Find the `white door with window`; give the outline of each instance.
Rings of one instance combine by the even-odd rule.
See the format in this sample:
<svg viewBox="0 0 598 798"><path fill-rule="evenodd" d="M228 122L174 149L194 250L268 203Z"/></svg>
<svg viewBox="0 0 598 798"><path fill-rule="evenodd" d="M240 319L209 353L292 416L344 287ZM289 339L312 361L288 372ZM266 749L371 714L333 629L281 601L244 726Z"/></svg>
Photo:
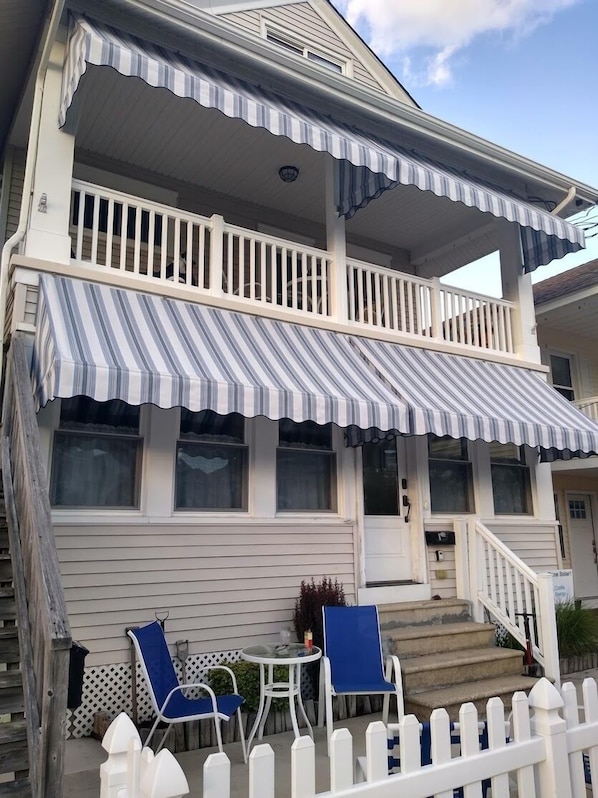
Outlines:
<svg viewBox="0 0 598 798"><path fill-rule="evenodd" d="M591 498L590 494L567 494L567 508L569 535L575 594L576 599L593 599L596 606L598 606L598 557Z"/></svg>
<svg viewBox="0 0 598 798"><path fill-rule="evenodd" d="M410 530L410 514L405 465L405 445L402 437L391 440L365 444L362 448L364 507L364 539L366 583L368 587L396 584L412 581Z"/></svg>

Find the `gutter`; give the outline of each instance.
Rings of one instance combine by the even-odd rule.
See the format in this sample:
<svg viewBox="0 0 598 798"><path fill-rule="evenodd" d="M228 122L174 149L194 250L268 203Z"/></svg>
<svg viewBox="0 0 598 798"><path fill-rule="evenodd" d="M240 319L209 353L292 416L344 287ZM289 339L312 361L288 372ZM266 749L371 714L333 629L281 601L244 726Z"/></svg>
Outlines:
<svg viewBox="0 0 598 798"><path fill-rule="evenodd" d="M238 62L243 52L250 53L252 58L272 73L275 69L279 77L301 84L311 91L317 90L363 117L365 113L384 125L396 124L412 132L435 140L438 144L459 149L466 155L479 158L492 168L503 168L525 181L539 182L562 195L575 185L578 199L587 205L598 203L598 189L582 183L437 118L419 109L400 102L352 81L316 68L307 62L281 52L243 31L224 24L214 15L193 7L187 0L118 0L123 10L136 9L163 22L175 23L195 36L199 36L221 49L226 47L233 63ZM110 25L109 18L91 1L87 12L97 18L103 18ZM86 0L72 4L84 9L87 5Z"/></svg>
<svg viewBox="0 0 598 798"><path fill-rule="evenodd" d="M41 114L45 80L52 47L54 43L66 0L54 0L52 10L49 17L40 60L36 75L24 177L22 198L18 225L16 231L4 244L0 258L0 380L4 365L3 350L5 339L6 308L10 260L13 250L23 239L27 230L34 186L33 182L34 172L37 157L41 120Z"/></svg>

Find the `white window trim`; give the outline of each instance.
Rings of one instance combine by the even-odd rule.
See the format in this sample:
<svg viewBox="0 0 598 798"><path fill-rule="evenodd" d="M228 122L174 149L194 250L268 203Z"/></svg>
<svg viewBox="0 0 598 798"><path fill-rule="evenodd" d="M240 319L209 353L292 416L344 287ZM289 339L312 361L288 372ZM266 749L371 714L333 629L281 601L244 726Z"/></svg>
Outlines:
<svg viewBox="0 0 598 798"><path fill-rule="evenodd" d="M340 67L341 71L339 74L349 77L353 77L353 64L352 59L344 57L338 53L334 52L322 47L320 43L316 43L309 40L302 36L298 36L297 32L276 24L262 17L261 20L261 37L268 41L268 34L287 41L289 45L298 49L302 50L302 57L306 60L311 60L307 57L310 53ZM319 66L315 61L309 61L314 65ZM286 52L293 54L290 49ZM275 46L275 42L269 42ZM294 54L299 56L299 52ZM327 69L322 66L321 69Z"/></svg>
<svg viewBox="0 0 598 798"><path fill-rule="evenodd" d="M580 387L580 381L578 371L578 367L576 355L570 352L549 348L549 374L550 384L555 387L552 371L552 358L553 356L567 359L569 361L571 377L571 386L565 386L559 385L558 388L569 388L573 390L574 396L574 401L580 398L582 394Z"/></svg>
<svg viewBox="0 0 598 798"><path fill-rule="evenodd" d="M58 508L51 507L52 523L60 523L79 518L88 521L91 515L97 520L106 519L113 520L117 518L132 518L137 519L146 516L144 485L147 477L150 424L148 405L140 405L140 411L139 432L138 436L141 441L142 449L140 460L140 481L139 508L111 508L91 507L87 508L79 507L70 509L62 507ZM53 452L54 433L60 430L60 415L62 399L57 399L40 409L38 416L38 426L42 451L45 449L47 453L47 465L46 470L48 487L50 487Z"/></svg>

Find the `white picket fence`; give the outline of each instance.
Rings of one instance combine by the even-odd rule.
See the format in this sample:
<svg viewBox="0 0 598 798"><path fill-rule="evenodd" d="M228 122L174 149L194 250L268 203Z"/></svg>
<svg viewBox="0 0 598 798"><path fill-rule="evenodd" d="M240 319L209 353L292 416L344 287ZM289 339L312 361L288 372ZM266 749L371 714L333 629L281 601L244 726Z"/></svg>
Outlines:
<svg viewBox="0 0 598 798"><path fill-rule="evenodd" d="M507 719L501 699L492 697L487 705L488 748L480 751L478 717L474 704L464 704L460 711L460 744L456 747L450 731L449 718L444 708L433 711L430 722L432 764L421 766L421 726L415 716L407 716L398 724L400 772L388 775L388 739L386 726L378 721L370 724L366 733L366 755L362 767L365 780L357 783L352 737L347 729L338 729L332 736L330 755L330 791L316 794L315 745L309 737L299 737L291 747L291 786L276 784L274 751L268 744L257 745L251 752L247 774L247 795L251 798L394 798L453 798L456 788L464 798L480 798L491 790L492 798L580 798L594 794L586 778L598 783L598 688L594 679L585 679L580 699L573 684L565 684L560 692L546 679L541 679L527 697L523 692L513 695L512 710ZM101 768L101 798L176 798L190 792L180 765L169 751L164 750L155 757L149 749L143 749L135 726L123 713L111 725L102 744L109 756ZM231 764L225 753L209 755L203 769L203 798L231 798Z"/></svg>

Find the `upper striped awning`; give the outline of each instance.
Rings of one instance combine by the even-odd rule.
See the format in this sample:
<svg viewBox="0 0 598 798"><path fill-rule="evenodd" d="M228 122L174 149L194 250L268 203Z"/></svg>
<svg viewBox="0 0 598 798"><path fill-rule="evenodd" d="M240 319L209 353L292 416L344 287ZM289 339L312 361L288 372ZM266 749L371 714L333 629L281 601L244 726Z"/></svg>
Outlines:
<svg viewBox="0 0 598 798"><path fill-rule="evenodd" d="M333 332L221 310L162 297L45 274L41 277L32 373L38 407L57 397L65 398L81 394L99 401L119 399L134 405L150 403L165 408L183 406L193 411L209 409L221 414L237 412L247 417L289 418L297 422L311 420L321 424L332 422L340 426L377 427L408 432L408 411L404 402L376 376L347 337Z"/></svg>
<svg viewBox="0 0 598 798"><path fill-rule="evenodd" d="M540 447L543 451L543 459L555 459L555 452L583 453L598 452L598 426L574 407L538 374L527 369L362 338L355 338L354 344L388 386L393 388L410 409L410 430L415 435L428 434ZM377 433L371 430L366 434L351 429L350 440L354 445L375 438Z"/></svg>
<svg viewBox="0 0 598 798"><path fill-rule="evenodd" d="M154 87L166 88L178 96L192 99L205 108L217 109L229 117L243 120L252 126L330 154L341 162L338 190L338 213L348 218L383 192L398 185L410 185L520 225L524 268L531 271L555 258L584 247L584 232L579 228L546 212L526 201L427 158L413 150L384 141L332 118L325 113L294 102L280 95L174 52L82 17L72 17L63 82L59 124L69 129L70 113L80 82L88 66L110 66L123 75L137 77Z"/></svg>

